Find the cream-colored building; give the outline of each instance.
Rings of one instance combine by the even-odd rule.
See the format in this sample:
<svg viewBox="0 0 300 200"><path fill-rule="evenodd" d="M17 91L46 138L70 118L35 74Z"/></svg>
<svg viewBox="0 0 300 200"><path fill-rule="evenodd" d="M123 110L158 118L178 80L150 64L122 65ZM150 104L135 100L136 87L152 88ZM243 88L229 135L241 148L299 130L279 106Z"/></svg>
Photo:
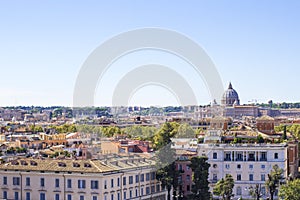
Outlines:
<svg viewBox="0 0 300 200"><path fill-rule="evenodd" d="M277 165L284 170L284 178L293 177L297 176L298 162L297 144L199 144L197 151L199 156L207 156L210 164L209 175L209 179L211 190L219 179L225 178L226 174L231 174L234 180L235 180L233 193L234 195L234 199L243 198L252 198L249 194L249 187L253 187L258 183L261 187L261 192L263 200L269 195L265 186L265 182L268 178L268 175L274 165ZM288 157L293 154L293 159ZM297 152L290 152L295 151Z"/></svg>
<svg viewBox="0 0 300 200"><path fill-rule="evenodd" d="M0 165L0 198L4 199L25 200L114 200L137 199L145 199L162 200L166 199L166 191L162 189L159 181L155 179L154 161L138 156L128 156L124 157L115 156L97 160L71 160L29 159L17 160L4 164Z"/></svg>

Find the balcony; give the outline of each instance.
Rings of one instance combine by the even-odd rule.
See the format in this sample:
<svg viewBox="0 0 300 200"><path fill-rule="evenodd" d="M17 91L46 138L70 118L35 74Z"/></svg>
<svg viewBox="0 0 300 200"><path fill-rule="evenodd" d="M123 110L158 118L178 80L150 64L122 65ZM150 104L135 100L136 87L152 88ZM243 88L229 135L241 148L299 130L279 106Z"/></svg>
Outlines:
<svg viewBox="0 0 300 200"><path fill-rule="evenodd" d="M231 161L231 158L224 158L224 161Z"/></svg>
<svg viewBox="0 0 300 200"><path fill-rule="evenodd" d="M260 161L267 161L267 158L260 158Z"/></svg>
<svg viewBox="0 0 300 200"><path fill-rule="evenodd" d="M248 158L248 161L255 161L255 158Z"/></svg>

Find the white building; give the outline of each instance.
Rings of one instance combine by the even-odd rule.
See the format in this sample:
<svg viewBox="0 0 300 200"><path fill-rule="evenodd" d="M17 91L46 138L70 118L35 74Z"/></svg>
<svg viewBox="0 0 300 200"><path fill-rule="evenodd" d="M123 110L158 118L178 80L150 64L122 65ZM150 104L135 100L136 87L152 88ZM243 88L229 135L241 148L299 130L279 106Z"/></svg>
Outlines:
<svg viewBox="0 0 300 200"><path fill-rule="evenodd" d="M297 175L298 161L298 153L293 151L297 150L297 144L224 144L198 144L198 156L207 156L210 164L209 177L210 187L212 188L218 180L225 178L226 174L231 174L235 181L234 190L234 198L237 199L241 197L246 198L252 198L249 194L249 187L253 187L258 183L261 187L261 192L263 200L269 195L265 186L265 182L268 178L268 175L274 165L277 165L284 170L284 177L286 178L289 176L294 177Z"/></svg>
<svg viewBox="0 0 300 200"><path fill-rule="evenodd" d="M114 200L137 199L145 199L162 200L166 199L166 191L162 190L160 182L155 179L154 161L137 156L119 157L115 156L101 160L71 160L37 159L25 159L12 161L12 162L0 165L0 199L28 200L96 200Z"/></svg>

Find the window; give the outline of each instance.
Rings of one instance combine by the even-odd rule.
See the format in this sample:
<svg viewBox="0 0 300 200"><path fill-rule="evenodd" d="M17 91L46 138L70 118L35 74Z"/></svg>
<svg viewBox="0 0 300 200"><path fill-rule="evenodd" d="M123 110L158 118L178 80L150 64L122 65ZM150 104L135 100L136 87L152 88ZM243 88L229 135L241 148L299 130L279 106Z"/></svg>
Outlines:
<svg viewBox="0 0 300 200"><path fill-rule="evenodd" d="M117 181L117 185L119 188L120 184L120 178L118 178Z"/></svg>
<svg viewBox="0 0 300 200"><path fill-rule="evenodd" d="M107 189L107 180L104 180L104 189Z"/></svg>
<svg viewBox="0 0 300 200"><path fill-rule="evenodd" d="M117 195L117 200L121 200L120 196L120 192L118 192Z"/></svg>
<svg viewBox="0 0 300 200"><path fill-rule="evenodd" d="M129 198L132 199L132 190L130 190L129 193Z"/></svg>
<svg viewBox="0 0 300 200"><path fill-rule="evenodd" d="M241 181L241 174L237 174L237 181Z"/></svg>
<svg viewBox="0 0 300 200"><path fill-rule="evenodd" d="M158 183L156 186L156 191L159 192L160 192L160 185Z"/></svg>
<svg viewBox="0 0 300 200"><path fill-rule="evenodd" d="M114 186L114 179L111 179L111 188L115 187Z"/></svg>
<svg viewBox="0 0 300 200"><path fill-rule="evenodd" d="M7 185L7 177L5 175L3 178L3 185Z"/></svg>
<svg viewBox="0 0 300 200"><path fill-rule="evenodd" d="M186 170L189 171L190 169L189 165L186 165Z"/></svg>
<svg viewBox="0 0 300 200"><path fill-rule="evenodd" d="M267 156L266 152L261 152L261 156L260 160L263 161L267 161Z"/></svg>
<svg viewBox="0 0 300 200"><path fill-rule="evenodd" d="M155 185L151 186L151 193L154 193L155 191L155 186L153 186Z"/></svg>
<svg viewBox="0 0 300 200"><path fill-rule="evenodd" d="M180 163L178 166L178 170L182 170L182 165Z"/></svg>
<svg viewBox="0 0 300 200"><path fill-rule="evenodd" d="M225 168L228 169L230 169L230 165L229 164L225 164Z"/></svg>
<svg viewBox="0 0 300 200"><path fill-rule="evenodd" d="M274 153L274 159L278 159L278 153Z"/></svg>
<svg viewBox="0 0 300 200"><path fill-rule="evenodd" d="M19 200L19 192L14 192L14 200Z"/></svg>
<svg viewBox="0 0 300 200"><path fill-rule="evenodd" d="M187 175L186 177L186 181L190 181L190 175Z"/></svg>
<svg viewBox="0 0 300 200"><path fill-rule="evenodd" d="M146 195L150 194L150 187L146 187Z"/></svg>
<svg viewBox="0 0 300 200"><path fill-rule="evenodd" d="M86 188L86 181L84 180L78 180L78 187L79 189L83 189Z"/></svg>
<svg viewBox="0 0 300 200"><path fill-rule="evenodd" d="M261 169L265 169L265 165L261 165Z"/></svg>
<svg viewBox="0 0 300 200"><path fill-rule="evenodd" d="M151 172L151 180L155 180L156 177L155 172Z"/></svg>
<svg viewBox="0 0 300 200"><path fill-rule="evenodd" d="M242 195L242 192L241 187L237 187L236 194L238 195Z"/></svg>
<svg viewBox="0 0 300 200"><path fill-rule="evenodd" d="M217 159L217 153L213 153L213 159Z"/></svg>
<svg viewBox="0 0 300 200"><path fill-rule="evenodd" d="M94 196L93 195L92 200L98 200L97 197L98 196Z"/></svg>
<svg viewBox="0 0 300 200"><path fill-rule="evenodd" d="M141 194L143 197L144 193L144 188L141 188Z"/></svg>
<svg viewBox="0 0 300 200"><path fill-rule="evenodd" d="M84 200L84 196L82 195L80 195L80 200Z"/></svg>
<svg viewBox="0 0 300 200"><path fill-rule="evenodd" d="M138 194L138 189L135 189L135 195L137 198Z"/></svg>
<svg viewBox="0 0 300 200"><path fill-rule="evenodd" d="M225 153L225 159L223 160L227 161L231 161L231 153Z"/></svg>
<svg viewBox="0 0 300 200"><path fill-rule="evenodd" d="M13 177L13 185L20 185L20 178L18 177Z"/></svg>
<svg viewBox="0 0 300 200"><path fill-rule="evenodd" d="M70 194L67 195L67 200L72 200L72 195Z"/></svg>
<svg viewBox="0 0 300 200"><path fill-rule="evenodd" d="M45 186L45 179L44 178L40 178L40 186L43 187Z"/></svg>
<svg viewBox="0 0 300 200"><path fill-rule="evenodd" d="M141 174L141 180L139 181L144 182L144 174Z"/></svg>
<svg viewBox="0 0 300 200"><path fill-rule="evenodd" d="M55 179L55 187L58 187L56 188L60 187L59 184L60 186L59 181L59 179Z"/></svg>
<svg viewBox="0 0 300 200"><path fill-rule="evenodd" d="M178 179L178 183L181 184L182 182L182 176L179 176Z"/></svg>
<svg viewBox="0 0 300 200"><path fill-rule="evenodd" d="M255 161L255 157L254 153L249 153L248 157L248 161Z"/></svg>
<svg viewBox="0 0 300 200"><path fill-rule="evenodd" d="M217 174L213 174L213 181L217 181Z"/></svg>
<svg viewBox="0 0 300 200"><path fill-rule="evenodd" d="M146 181L149 181L150 179L150 173L146 173Z"/></svg>
<svg viewBox="0 0 300 200"><path fill-rule="evenodd" d="M129 184L133 184L133 176L129 176Z"/></svg>
<svg viewBox="0 0 300 200"><path fill-rule="evenodd" d="M91 180L91 189L98 189L99 187L98 181L96 180Z"/></svg>
<svg viewBox="0 0 300 200"><path fill-rule="evenodd" d="M40 200L46 200L46 198L45 193L40 193Z"/></svg>
<svg viewBox="0 0 300 200"><path fill-rule="evenodd" d="M31 197L30 192L26 192L26 200L30 200L30 198L31 200L30 195Z"/></svg>
<svg viewBox="0 0 300 200"><path fill-rule="evenodd" d="M67 188L72 188L72 180L71 179L67 179Z"/></svg>
<svg viewBox="0 0 300 200"><path fill-rule="evenodd" d="M261 174L261 181L265 181L265 174Z"/></svg>
<svg viewBox="0 0 300 200"><path fill-rule="evenodd" d="M124 191L123 196L124 200L126 200L126 191Z"/></svg>
<svg viewBox="0 0 300 200"><path fill-rule="evenodd" d="M236 161L243 161L243 154L241 153L237 153L237 156Z"/></svg>
<svg viewBox="0 0 300 200"><path fill-rule="evenodd" d="M3 199L7 199L7 191L3 191Z"/></svg>
<svg viewBox="0 0 300 200"><path fill-rule="evenodd" d="M237 166L237 169L241 169L241 165L239 163Z"/></svg>
<svg viewBox="0 0 300 200"><path fill-rule="evenodd" d="M253 174L249 174L249 181L253 181Z"/></svg>
<svg viewBox="0 0 300 200"><path fill-rule="evenodd" d="M251 163L249 166L249 169L253 169L253 165Z"/></svg>
<svg viewBox="0 0 300 200"><path fill-rule="evenodd" d="M25 185L26 183L26 186L30 186L30 177L26 177L25 183L26 181Z"/></svg>
<svg viewBox="0 0 300 200"><path fill-rule="evenodd" d="M265 187L261 187L261 191L262 195L266 195L266 188Z"/></svg>
<svg viewBox="0 0 300 200"><path fill-rule="evenodd" d="M114 194L111 194L111 200L114 200Z"/></svg>
<svg viewBox="0 0 300 200"><path fill-rule="evenodd" d="M139 175L136 175L135 178L135 182L138 183L139 181Z"/></svg>
<svg viewBox="0 0 300 200"><path fill-rule="evenodd" d="M213 164L213 168L217 168L217 164Z"/></svg>
<svg viewBox="0 0 300 200"><path fill-rule="evenodd" d="M187 185L187 191L190 191L190 185Z"/></svg>
<svg viewBox="0 0 300 200"><path fill-rule="evenodd" d="M59 194L55 194L55 200L60 200L60 198Z"/></svg>
<svg viewBox="0 0 300 200"><path fill-rule="evenodd" d="M123 177L123 185L126 185L126 177Z"/></svg>

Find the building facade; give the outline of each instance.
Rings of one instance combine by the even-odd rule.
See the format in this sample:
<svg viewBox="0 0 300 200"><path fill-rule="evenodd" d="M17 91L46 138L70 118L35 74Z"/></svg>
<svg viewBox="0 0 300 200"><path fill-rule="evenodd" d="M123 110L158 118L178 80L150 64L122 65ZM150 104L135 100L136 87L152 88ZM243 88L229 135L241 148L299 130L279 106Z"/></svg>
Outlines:
<svg viewBox="0 0 300 200"><path fill-rule="evenodd" d="M1 190L0 194L0 198L4 199L25 200L35 199L36 200L109 200L142 199L147 199L162 200L166 199L166 191L161 188L161 184L156 178L155 171L153 165L153 161L141 157L133 156L126 158L116 157L108 158L101 160L53 160L31 159L15 160L9 163L0 165L0 186Z"/></svg>
<svg viewBox="0 0 300 200"><path fill-rule="evenodd" d="M283 174L284 178L292 177L296 177L298 172L298 161L298 156L294 155L298 153L297 144L224 144L199 144L197 151L199 156L207 156L211 166L209 170L209 179L211 190L220 179L225 178L226 174L231 174L235 182L233 191L234 199L243 198L252 198L250 194L249 188L259 184L261 188L262 199L266 199L268 196L267 188L265 186L265 182L268 178L268 175L274 165L277 165L284 170Z"/></svg>

